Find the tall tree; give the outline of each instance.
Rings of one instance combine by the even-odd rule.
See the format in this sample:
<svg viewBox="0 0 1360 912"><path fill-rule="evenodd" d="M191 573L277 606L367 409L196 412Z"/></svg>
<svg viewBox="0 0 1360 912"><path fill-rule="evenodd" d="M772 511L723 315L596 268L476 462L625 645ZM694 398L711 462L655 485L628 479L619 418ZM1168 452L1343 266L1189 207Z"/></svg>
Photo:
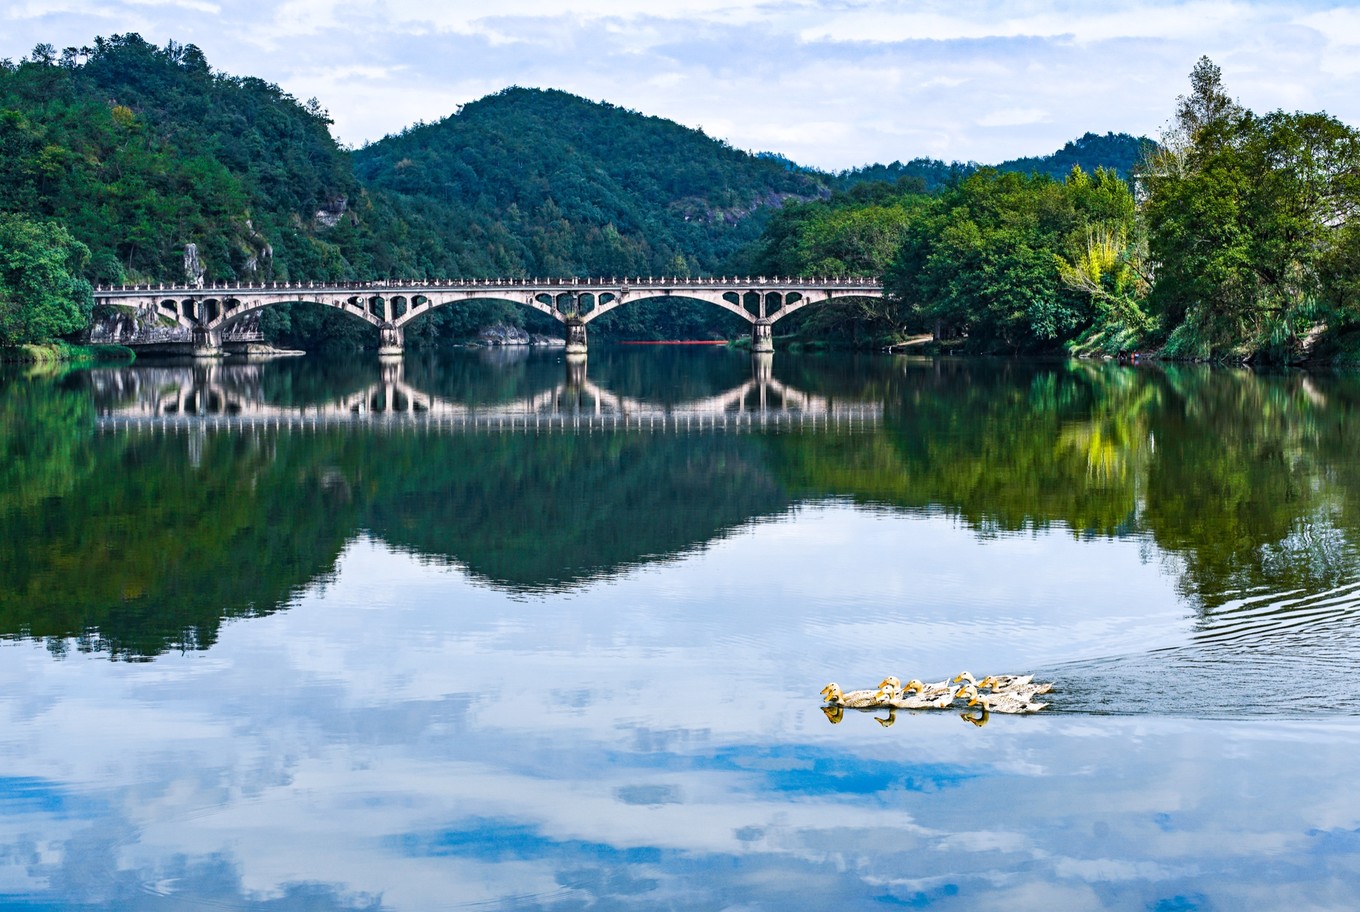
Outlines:
<svg viewBox="0 0 1360 912"><path fill-rule="evenodd" d="M1147 199L1144 209L1154 281L1152 304L1170 331L1167 347L1171 354L1198 357L1248 357L1260 354L1282 361L1297 356L1308 334L1327 321L1354 319L1357 308L1353 248L1360 200L1360 133L1327 115L1276 112L1260 117L1227 98L1218 68L1204 58L1191 74L1192 93L1178 101L1176 119L1141 176Z"/></svg>
<svg viewBox="0 0 1360 912"><path fill-rule="evenodd" d="M34 221L19 215L0 213L0 346L45 342L80 330L87 325L93 302L92 290L88 281L80 277L80 271L89 255L88 248L74 239L64 227L53 223Z"/></svg>

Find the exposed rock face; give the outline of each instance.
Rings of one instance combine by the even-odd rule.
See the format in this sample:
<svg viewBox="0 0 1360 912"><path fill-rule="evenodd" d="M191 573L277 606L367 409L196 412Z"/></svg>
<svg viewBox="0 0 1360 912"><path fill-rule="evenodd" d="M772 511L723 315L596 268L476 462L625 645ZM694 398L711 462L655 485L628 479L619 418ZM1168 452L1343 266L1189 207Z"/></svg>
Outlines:
<svg viewBox="0 0 1360 912"><path fill-rule="evenodd" d="M531 335L522 329L501 323L497 323L482 329L478 335L478 340L481 344L491 346L565 346L565 339L538 334Z"/></svg>
<svg viewBox="0 0 1360 912"><path fill-rule="evenodd" d="M245 225L248 235L240 239L238 243L245 257L242 267L243 271L252 275L262 272L267 276L272 274L272 261L273 253L272 246L268 241L253 225L252 219L245 219Z"/></svg>
<svg viewBox="0 0 1360 912"><path fill-rule="evenodd" d="M327 203L315 213L314 219L317 225L322 228L333 228L338 224L347 209L348 202L346 196L339 196Z"/></svg>
<svg viewBox="0 0 1360 912"><path fill-rule="evenodd" d="M184 269L186 282L190 287L203 288L205 268L200 258L196 244L190 242L185 245L184 252Z"/></svg>
<svg viewBox="0 0 1360 912"><path fill-rule="evenodd" d="M505 345L530 345L530 335L522 329L501 323L497 323L482 329L478 335L478 339L482 344L498 346Z"/></svg>
<svg viewBox="0 0 1360 912"><path fill-rule="evenodd" d="M139 337L144 336L146 332L160 327L160 318L154 309L149 308L140 310L129 307L101 307L94 310L88 335L88 341L93 344L122 344Z"/></svg>

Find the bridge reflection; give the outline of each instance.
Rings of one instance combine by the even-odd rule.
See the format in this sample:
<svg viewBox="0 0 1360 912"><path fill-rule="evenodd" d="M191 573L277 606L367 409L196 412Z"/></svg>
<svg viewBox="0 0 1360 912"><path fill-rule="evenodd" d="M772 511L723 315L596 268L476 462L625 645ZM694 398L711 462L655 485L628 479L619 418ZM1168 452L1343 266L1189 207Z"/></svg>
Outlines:
<svg viewBox="0 0 1360 912"><path fill-rule="evenodd" d="M307 429L341 425L362 425L387 430L470 431L741 431L762 429L825 430L881 423L882 403L848 400L805 392L773 378L769 355L753 357L751 378L718 394L679 403L660 403L616 393L588 379L585 360L568 357L561 381L530 395L499 402L462 402L423 390L407 380L403 361L384 362L379 380L358 390L302 406L270 402L262 386L263 364L225 365L215 362L103 372L95 381L96 424L101 430L144 429L192 429L225 430L251 428Z"/></svg>

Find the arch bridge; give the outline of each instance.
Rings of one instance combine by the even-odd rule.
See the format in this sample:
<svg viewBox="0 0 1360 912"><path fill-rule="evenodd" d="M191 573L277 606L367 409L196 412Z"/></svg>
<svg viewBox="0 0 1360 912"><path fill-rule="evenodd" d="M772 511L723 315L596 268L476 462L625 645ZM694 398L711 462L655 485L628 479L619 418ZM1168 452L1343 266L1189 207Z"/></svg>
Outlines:
<svg viewBox="0 0 1360 912"><path fill-rule="evenodd" d="M506 301L542 312L563 324L568 354L587 352L586 326L591 321L629 302L674 298L706 302L740 316L751 325L753 352L772 352L772 324L802 308L846 298L883 297L882 282L877 278L841 277L737 277L611 278L404 280L350 283L280 282L238 284L99 286L95 291L96 306L132 307L191 334L195 356L220 356L223 336L249 315L274 304L311 303L331 307L374 325L380 332L380 354L400 354L404 347L404 326L437 308L473 301Z"/></svg>

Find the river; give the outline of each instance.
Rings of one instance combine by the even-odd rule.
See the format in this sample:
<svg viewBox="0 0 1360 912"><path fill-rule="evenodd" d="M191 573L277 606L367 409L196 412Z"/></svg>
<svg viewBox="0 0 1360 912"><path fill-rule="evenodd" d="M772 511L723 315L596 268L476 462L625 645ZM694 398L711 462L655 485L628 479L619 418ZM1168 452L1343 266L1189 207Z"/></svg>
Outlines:
<svg viewBox="0 0 1360 912"><path fill-rule="evenodd" d="M583 364L556 352L476 351L210 365L150 365L0 377L0 907L22 909L944 909L1336 909L1360 907L1360 787L1353 771L1360 740L1360 376L1170 367L778 353L770 361L719 348L598 347ZM887 675L937 681L959 673L1033 673L1056 684L1039 715L822 712L821 686L870 687Z"/></svg>

